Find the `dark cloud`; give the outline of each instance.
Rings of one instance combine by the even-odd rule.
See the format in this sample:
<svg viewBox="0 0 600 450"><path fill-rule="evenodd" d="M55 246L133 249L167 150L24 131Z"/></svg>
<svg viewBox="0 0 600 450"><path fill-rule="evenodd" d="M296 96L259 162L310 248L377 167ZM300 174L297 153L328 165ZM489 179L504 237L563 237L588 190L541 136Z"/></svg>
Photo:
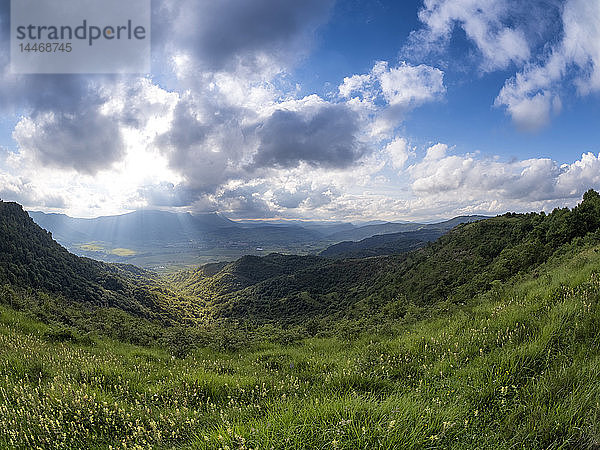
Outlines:
<svg viewBox="0 0 600 450"><path fill-rule="evenodd" d="M0 54L0 108L4 113L24 115L14 135L21 147L38 163L55 167L72 168L80 172L92 174L109 167L124 156L124 143L120 130L123 126L141 128L151 112L149 104L137 105L133 88L118 89L120 85L131 86L137 77L110 75L15 75L9 72L8 54ZM156 0L153 4L153 42L160 38L164 44L157 47L163 71L169 58L184 51L192 56L193 64L204 71L236 71L240 66L259 68L268 59L284 65L304 52L315 28L326 20L334 0L281 1L261 0L184 1ZM248 112L228 104L218 91L211 95L202 83L182 95L183 99L176 108L171 130L156 139L156 143L169 157L171 167L185 176L190 188L200 192L213 192L225 182L238 177L246 171L241 162L245 144L241 122L247 122ZM269 141L264 148L271 154L262 160L263 165L282 155L266 132L281 124L273 117L262 136ZM103 105L118 96L129 99L125 110L108 118L102 111ZM0 23L5 24L9 15L8 2L2 2L0 9ZM319 164L329 159L307 155L307 161ZM4 41L8 42L8 27L0 27ZM277 161L275 165L294 165L289 161Z"/></svg>
<svg viewBox="0 0 600 450"><path fill-rule="evenodd" d="M184 183L186 194L177 193L161 194L166 201L178 203L184 199L197 199L206 194L217 194L229 180L248 180L254 177L267 177L271 169L293 168L304 162L312 167L341 168L350 166L363 156L367 150L358 137L362 129L358 115L343 104L303 105L300 111L278 110L265 120L251 126L242 124L247 112L243 110L219 105L204 97L199 99L192 96L185 96L176 107L170 129L156 139L155 143L168 157L172 168L186 177ZM278 191L276 202L284 208L296 208L301 204L319 206L329 202L331 197L323 192L316 193L310 187L300 189L294 193ZM247 193L224 196L228 210L233 202L246 209L250 207L263 211L263 204Z"/></svg>
<svg viewBox="0 0 600 450"><path fill-rule="evenodd" d="M190 205L196 200L196 194L182 185L175 185L172 183L160 183L160 184L142 187L138 190L138 194L146 201L149 206L158 207L178 207Z"/></svg>
<svg viewBox="0 0 600 450"><path fill-rule="evenodd" d="M3 176L0 172L0 200L7 201L13 201L28 206L32 205L50 208L65 208L66 204L65 200L62 196L55 194L40 194L34 187L31 182L19 177Z"/></svg>
<svg viewBox="0 0 600 450"><path fill-rule="evenodd" d="M299 186L298 186L292 191L281 188L277 189L273 192L273 201L278 205L284 208L293 209L303 206L313 208L321 207L331 202L334 195L332 187L319 187L314 189L310 184L304 184Z"/></svg>
<svg viewBox="0 0 600 450"><path fill-rule="evenodd" d="M325 21L335 0L277 0L188 0L161 5L165 15L171 14L173 18L173 25L170 30L170 36L176 46L187 51L195 56L202 67L208 70L229 70L240 65L253 67L264 63L260 58L266 55L276 61L295 59L306 50L306 40L317 26ZM164 32L160 22L157 33Z"/></svg>
<svg viewBox="0 0 600 450"><path fill-rule="evenodd" d="M303 201L304 201L306 197L306 193L302 191L291 192L284 189L278 189L273 192L273 199L278 205L282 207L291 209L298 208Z"/></svg>
<svg viewBox="0 0 600 450"><path fill-rule="evenodd" d="M244 116L243 111L216 103L211 99L201 96L197 98L191 95L186 95L175 108L170 130L156 137L155 144L168 157L171 168L183 175L189 188L200 193L214 193L217 188L229 180L242 177L245 172L241 163L246 144L240 123Z"/></svg>
<svg viewBox="0 0 600 450"><path fill-rule="evenodd" d="M115 85L111 77L85 77L74 75L16 75L6 74L0 85L0 97L3 101L0 107L5 113L25 115L13 133L21 148L27 151L41 164L64 168L71 168L86 173L95 173L99 170L109 167L124 155L124 144L120 131L119 118L106 116L101 111L102 106L111 98L111 92Z"/></svg>
<svg viewBox="0 0 600 450"><path fill-rule="evenodd" d="M0 50L0 113L24 116L14 135L17 141L40 164L64 168L72 168L84 173L94 173L101 169L109 167L123 156L124 145L116 118L109 118L101 113L101 107L110 100L119 81L135 77L111 75L37 74L11 74L9 66L10 62L8 52ZM4 43L10 40L8 23L10 14L8 1L2 1L0 8L0 37Z"/></svg>
<svg viewBox="0 0 600 450"><path fill-rule="evenodd" d="M124 147L121 136L119 124L110 118L93 110L70 114L58 112L43 115L37 115L18 124L14 132L14 136L20 147L42 164L62 168L72 168L82 173L94 174L99 170L110 167L114 161L118 160L124 155Z"/></svg>
<svg viewBox="0 0 600 450"><path fill-rule="evenodd" d="M265 218L273 217L274 215L266 201L263 199L259 189L248 186L243 186L233 189L226 189L220 192L216 201L218 206L218 210L224 212L232 217L242 217Z"/></svg>
<svg viewBox="0 0 600 450"><path fill-rule="evenodd" d="M366 153L366 149L357 136L360 130L359 116L343 104L329 104L319 108L316 113L308 117L304 113L284 110L277 110L258 128L257 132L260 144L253 163L253 167L264 167L287 168L297 167L301 161L313 166L342 168L350 166Z"/></svg>
<svg viewBox="0 0 600 450"><path fill-rule="evenodd" d="M10 36L10 30L8 25L10 16L10 0L2 0L0 3L0 40L3 42L9 42ZM8 45L2 45L0 48L0 58L6 58L7 56ZM4 59L0 59L0 63L4 63Z"/></svg>
<svg viewBox="0 0 600 450"><path fill-rule="evenodd" d="M209 126L199 120L194 110L197 109L187 99L179 102L175 108L173 118L170 129L166 132L158 136L156 142L159 148L168 149L172 151L179 150L185 152L195 146L204 144L209 131Z"/></svg>
<svg viewBox="0 0 600 450"><path fill-rule="evenodd" d="M168 159L170 168L183 177L182 184L165 183L141 187L133 196L156 206L204 205L257 217L271 217L270 205L262 197L267 187L227 188L232 180L246 181L270 175L270 169L291 168L303 162L316 167L348 167L366 152L358 137L360 127L357 115L345 106L325 104L298 112L278 111L263 121L259 118L261 105L241 107L239 98L226 92L230 82L248 90L270 81L263 68L270 65L281 71L306 54L316 28L326 21L335 0L219 0L153 0L153 56L162 86L172 86L178 98L170 128L153 142ZM171 111L158 96L139 94L139 77L123 75L14 75L9 72L8 55L0 48L0 113L22 117L13 134L19 145L23 160L38 165L70 169L86 174L95 174L122 159L126 152L121 129L128 126L142 131L151 117L168 117ZM323 204L329 201L326 193L303 188L294 194L278 192L279 207L292 208L308 204ZM194 82L171 73L173 57L183 53L189 55ZM8 0L0 5L0 31L4 41L8 41ZM227 80L219 86L219 77Z"/></svg>

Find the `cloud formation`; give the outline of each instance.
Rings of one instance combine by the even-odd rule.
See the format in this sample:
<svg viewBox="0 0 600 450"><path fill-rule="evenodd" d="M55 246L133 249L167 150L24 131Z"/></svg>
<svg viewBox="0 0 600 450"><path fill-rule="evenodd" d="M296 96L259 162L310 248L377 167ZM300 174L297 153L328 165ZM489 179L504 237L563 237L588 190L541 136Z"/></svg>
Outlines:
<svg viewBox="0 0 600 450"><path fill-rule="evenodd" d="M23 152L27 153L42 165L64 168L71 168L83 173L93 174L102 169L109 168L113 162L117 161L123 157L125 148L121 136L121 132L118 124L110 118L92 111L85 111L81 113L71 113L49 112L37 115L33 118L24 118L17 125L13 134L14 138Z"/></svg>
<svg viewBox="0 0 600 450"><path fill-rule="evenodd" d="M277 110L257 129L259 144L252 166L284 168L297 167L301 161L313 166L345 168L349 166L365 154L366 148L358 136L361 128L358 114L343 104L324 104L309 112L301 111Z"/></svg>
<svg viewBox="0 0 600 450"><path fill-rule="evenodd" d="M19 176L14 176L0 172L0 200L10 201L14 201L29 207L64 208L66 204L65 200L59 194L53 193L43 193L38 190L31 181L25 179Z"/></svg>
<svg viewBox="0 0 600 450"><path fill-rule="evenodd" d="M432 54L448 56L448 47L459 29L476 50L479 61L479 69L484 73L502 70L516 70L515 75L507 80L494 101L495 106L504 108L515 124L522 131L537 131L549 124L551 120L562 111L562 97L575 89L580 96L600 92L600 3L583 0L550 1L486 0L426 0L418 15L423 27L412 32L403 53L414 58L423 58Z"/></svg>
<svg viewBox="0 0 600 450"><path fill-rule="evenodd" d="M343 82L338 88L339 95L355 108L371 114L374 118L371 134L376 135L384 135L398 126L409 111L426 103L440 100L447 91L443 81L444 73L439 69L423 64L415 66L402 62L397 66L390 68L388 63L384 61L378 61L368 74L359 74L344 78Z"/></svg>
<svg viewBox="0 0 600 450"><path fill-rule="evenodd" d="M275 2L268 0L223 0L219 1L203 0L166 1L170 41L167 45L175 46L175 51L189 54L201 69L209 72L236 71L243 68L262 72L265 66L274 66L279 70L306 54L306 50L316 27L325 22L333 5L333 0L308 0L301 2L290 0L282 0Z"/></svg>
<svg viewBox="0 0 600 450"><path fill-rule="evenodd" d="M451 199L471 199L476 198L500 201L507 203L515 201L544 202L556 200L579 199L588 188L600 186L600 157L590 153L583 154L580 159L572 163L560 165L554 160L547 158L536 158L502 163L498 158L482 159L473 154L457 155L448 154L448 147L443 144L436 144L428 149L423 160L411 166L408 171L412 179L412 189L415 194L422 197L430 197L439 196Z"/></svg>
<svg viewBox="0 0 600 450"><path fill-rule="evenodd" d="M435 100L445 93L445 87L443 81L444 73L439 69L422 64L415 66L402 62L397 67L389 68L388 63L384 61L378 61L368 74L348 76L338 88L341 97L349 99L353 98L369 102L374 104L379 100L393 107L398 107L408 110L429 101Z"/></svg>
<svg viewBox="0 0 600 450"><path fill-rule="evenodd" d="M198 211L221 211L234 217L284 217L359 220L367 217L392 219L425 218L476 212L489 213L550 207L575 201L588 187L599 187L600 159L591 152L565 165L548 158L506 162L499 157L457 152L446 143L418 146L404 126L412 111L424 105L442 101L453 87L447 64L418 59L420 55L444 53L459 31L473 47L478 73L517 73L500 90L494 104L505 109L520 129L534 132L560 113L565 88L576 89L581 96L600 91L600 5L582 0L567 0L562 9L557 2L522 2L515 0L426 0L418 15L423 27L412 34L403 61L369 61L370 71L346 75L331 95L303 94L292 73L313 46L315 33L331 16L334 0L283 1L257 0L156 0L153 5L153 39L159 60L168 62L156 69L156 78L132 76L14 75L8 71L8 55L0 50L0 113L20 118L12 134L18 149L8 154L0 175L0 195L33 206L85 215L107 214L140 207L180 208ZM7 40L5 23L8 1L0 5L0 34Z"/></svg>
<svg viewBox="0 0 600 450"><path fill-rule="evenodd" d="M561 18L563 31L562 39L551 48L548 56L540 62L532 61L505 84L495 101L496 105L506 107L514 122L525 129L538 129L548 124L552 113L560 111L560 95L564 88L564 82L572 84L580 95L586 95L600 91L600 17L600 3L583 0L568 0L563 7Z"/></svg>
<svg viewBox="0 0 600 450"><path fill-rule="evenodd" d="M507 23L515 23L514 18L524 6L518 2L509 0L425 0L424 6L419 13L419 18L425 27L413 33L411 37L412 44L410 49L419 53L432 51L436 48L445 48L449 43L454 31L455 27L460 27L466 35L475 45L482 57L481 67L487 71L506 68L512 63L520 64L526 62L531 57L531 49L524 29L510 27Z"/></svg>

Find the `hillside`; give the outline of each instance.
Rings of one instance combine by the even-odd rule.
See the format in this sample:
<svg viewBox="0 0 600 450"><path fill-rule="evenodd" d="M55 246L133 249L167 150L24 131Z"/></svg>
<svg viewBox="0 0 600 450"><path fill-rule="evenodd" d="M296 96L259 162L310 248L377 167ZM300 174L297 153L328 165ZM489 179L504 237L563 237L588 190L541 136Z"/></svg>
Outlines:
<svg viewBox="0 0 600 450"><path fill-rule="evenodd" d="M591 190L577 208L557 210L550 214L511 214L461 225L422 249L404 254L357 259L337 260L314 256L289 256L274 254L265 257L247 256L231 263L214 264L177 274L164 281L144 271L133 272L123 266L108 265L72 255L57 244L15 204L3 204L4 256L2 282L22 288L32 288L59 295L72 302L99 307L111 307L150 321L166 321L177 326L187 323L245 325L259 328L267 324L283 327L297 326L312 334L325 330L338 320L359 321L368 330L390 314L401 317L409 306L433 306L441 302L459 303L491 289L494 285L545 262L565 245L576 239L593 239L597 234L600 221L600 196Z"/></svg>
<svg viewBox="0 0 600 450"><path fill-rule="evenodd" d="M600 328L600 246L581 240L564 247L561 253L507 283L496 283L491 291L471 297L464 306L444 304L436 308L411 307L402 317L388 317L380 329L358 338L342 320L329 330L330 336L305 339L291 346L277 343L277 330L273 329L260 336L231 332L214 335L220 341L242 345L235 353L201 348L182 359L172 357L166 350L131 346L108 340L58 341L55 331L8 308L0 308L0 446L8 448L96 448L123 447L200 449L229 448L307 449L312 448L398 448L497 449L597 448L600 435L597 374L600 366L598 335Z"/></svg>
<svg viewBox="0 0 600 450"><path fill-rule="evenodd" d="M429 242L435 241L448 230L439 229L427 229L404 232L378 235L361 240L357 242L351 241L346 241L330 246L318 254L321 256L335 258L361 258L396 254L408 252L423 247Z"/></svg>
<svg viewBox="0 0 600 450"><path fill-rule="evenodd" d="M449 220L437 223L429 224L425 224L412 222L400 223L387 222L383 223L376 223L334 233L328 236L330 240L335 242L352 241L358 241L378 235L412 232L419 230L440 230L443 232L448 231L460 224L486 219L486 216L460 216Z"/></svg>
<svg viewBox="0 0 600 450"><path fill-rule="evenodd" d="M424 248L406 254L357 259L338 260L310 257L296 257L288 262L281 256L281 262L290 266L254 279L236 271L235 265L228 266L212 276L197 276L192 272L178 275L174 288L189 296L199 295L205 302L203 313L216 320L231 320L257 324L275 324L279 326L310 326L312 332L326 329L339 320L358 320L367 328L373 326L390 314L401 316L412 306L425 307L444 302L461 303L520 273L531 270L551 257L575 239L597 240L600 221L600 197L594 190L586 193L583 203L573 209L557 209L551 214L512 214L461 225ZM243 263L252 262L258 273L263 273L263 266L269 262L267 258L247 260Z"/></svg>
<svg viewBox="0 0 600 450"><path fill-rule="evenodd" d="M262 257L248 256L231 263L210 264L163 279L136 267L105 264L72 255L38 227L16 203L0 203L0 355L0 430L0 448L105 448L118 442L122 447L187 448L455 448L596 448L600 437L597 376L600 354L596 341L600 327L600 194L589 190L580 205L547 214L510 214L458 226L425 248L398 255L348 259L273 254Z"/></svg>
<svg viewBox="0 0 600 450"><path fill-rule="evenodd" d="M178 297L165 288L155 275L132 266L111 265L73 255L52 239L52 235L38 226L17 203L0 202L0 283L2 303L25 309L49 322L57 322L82 328L89 331L99 327L109 334L115 332L121 335L126 322L131 321L134 327L157 328L161 324L168 324L176 318ZM134 333L128 337L134 341L148 340L147 330L138 335ZM118 321L122 330L110 329L109 321L116 326Z"/></svg>
<svg viewBox="0 0 600 450"><path fill-rule="evenodd" d="M597 377L600 355L596 340L600 329L600 195L590 190L576 209L557 209L551 214L510 214L459 226L422 249L398 255L351 259L272 254L265 257L248 256L231 263L210 264L163 279L133 266L110 265L71 255L38 227L16 203L0 203L0 448L108 448L116 443L123 447L160 448L469 448L596 448L600 434ZM123 342L145 344L138 348Z"/></svg>
<svg viewBox="0 0 600 450"><path fill-rule="evenodd" d="M177 286L180 291L185 293L189 296L197 296L202 297L229 293L239 290L271 278L290 274L296 271L323 263L322 259L312 256L305 257L292 255L271 254L265 257L247 256L230 263L212 264L205 265L195 270L181 272L174 275L171 279Z"/></svg>

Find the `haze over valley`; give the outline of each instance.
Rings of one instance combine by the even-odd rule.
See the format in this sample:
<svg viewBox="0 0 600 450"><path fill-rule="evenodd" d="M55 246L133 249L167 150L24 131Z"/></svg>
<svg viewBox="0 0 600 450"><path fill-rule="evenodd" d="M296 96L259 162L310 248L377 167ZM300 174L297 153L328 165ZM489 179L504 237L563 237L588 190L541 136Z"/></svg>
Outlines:
<svg viewBox="0 0 600 450"><path fill-rule="evenodd" d="M448 221L433 224L380 222L363 224L305 221L270 223L261 221L245 222L232 221L219 214L196 214L141 210L123 215L102 217L94 219L77 219L61 214L47 214L40 212L28 212L36 223L53 234L53 238L73 253L108 262L128 263L160 272L168 272L205 263L234 260L246 255L265 255L271 253L300 254L317 254L341 256L351 256L350 250L346 253L334 244L350 247L357 245L374 254L386 255L419 248L436 239L456 225L486 218L482 216L459 217ZM386 235L381 237L388 245L371 245L366 239L378 235Z"/></svg>
<svg viewBox="0 0 600 450"><path fill-rule="evenodd" d="M600 0L1 0L0 5L0 449L113 450L120 449L195 450L600 449Z"/></svg>

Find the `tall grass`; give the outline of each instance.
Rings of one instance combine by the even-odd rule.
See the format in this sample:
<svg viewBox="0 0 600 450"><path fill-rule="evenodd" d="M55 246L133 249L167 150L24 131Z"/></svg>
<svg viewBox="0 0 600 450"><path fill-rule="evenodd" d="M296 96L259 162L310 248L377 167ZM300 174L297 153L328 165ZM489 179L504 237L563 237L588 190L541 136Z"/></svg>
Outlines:
<svg viewBox="0 0 600 450"><path fill-rule="evenodd" d="M281 346L269 343L235 353L219 353L205 348L179 360L163 350L137 347L110 341L57 339L47 327L9 309L0 309L0 445L7 448L191 448L203 449L292 448L370 449L435 448L598 448L600 444L600 248L569 253L507 283L442 316L396 327L395 331L348 341L340 339L308 339L294 346Z"/></svg>

